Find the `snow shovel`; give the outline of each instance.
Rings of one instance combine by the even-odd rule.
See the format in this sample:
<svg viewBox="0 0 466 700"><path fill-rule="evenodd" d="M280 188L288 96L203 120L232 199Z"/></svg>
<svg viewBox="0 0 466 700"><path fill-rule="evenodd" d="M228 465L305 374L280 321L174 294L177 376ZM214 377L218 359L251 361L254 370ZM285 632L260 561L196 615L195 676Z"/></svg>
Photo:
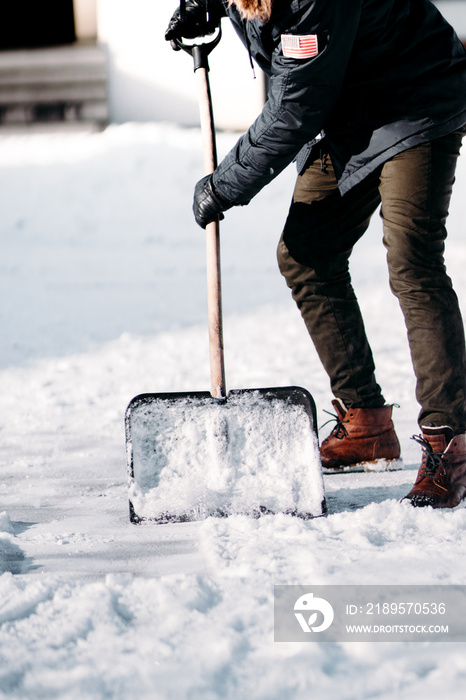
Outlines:
<svg viewBox="0 0 466 700"><path fill-rule="evenodd" d="M284 512L307 519L325 514L326 508L317 432L315 402L308 391L297 386L226 391L224 361L220 263L219 222L215 221L206 228L208 313L211 383L211 392L149 393L136 396L129 404L125 417L129 486L129 508L131 523L150 521L158 523L183 522L233 514L245 514L256 517L262 514ZM186 46L182 41L178 45L192 55L198 83L201 124L203 138L205 173L212 173L216 166L216 143L208 71L208 55L220 40L219 32L211 42Z"/></svg>

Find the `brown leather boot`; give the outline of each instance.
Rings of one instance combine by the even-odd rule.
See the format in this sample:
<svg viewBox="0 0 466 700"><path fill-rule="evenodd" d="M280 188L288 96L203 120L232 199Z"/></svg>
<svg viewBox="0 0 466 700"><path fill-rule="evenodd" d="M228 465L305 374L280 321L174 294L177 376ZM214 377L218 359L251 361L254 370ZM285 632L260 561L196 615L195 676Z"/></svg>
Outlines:
<svg viewBox="0 0 466 700"><path fill-rule="evenodd" d="M410 500L415 507L431 506L435 508L455 508L466 496L466 433L451 437L453 432L450 428L423 428L422 437L413 436L415 440L421 444L423 451L423 457L416 481L411 491L401 500Z"/></svg>
<svg viewBox="0 0 466 700"><path fill-rule="evenodd" d="M400 458L400 445L394 429L392 418L392 406L386 406L379 408L365 408L347 409L340 400L331 401L337 413L337 424L328 437L322 442L320 451L321 455L322 467L328 471L374 470L401 469L403 464Z"/></svg>

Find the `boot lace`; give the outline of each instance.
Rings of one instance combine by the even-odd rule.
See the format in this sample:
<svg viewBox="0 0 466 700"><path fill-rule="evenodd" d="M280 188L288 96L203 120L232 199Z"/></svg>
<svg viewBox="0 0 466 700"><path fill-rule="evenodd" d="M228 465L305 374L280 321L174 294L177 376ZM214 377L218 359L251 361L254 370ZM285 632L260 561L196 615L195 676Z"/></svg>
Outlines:
<svg viewBox="0 0 466 700"><path fill-rule="evenodd" d="M445 457L446 453L434 452L429 442L424 438L414 434L411 439L420 444L424 453L423 467L422 471L423 475L431 477L440 476L446 476L445 462L449 461Z"/></svg>
<svg viewBox="0 0 466 700"><path fill-rule="evenodd" d="M320 426L319 430L326 426L329 422L330 423L335 420L336 424L331 431L330 436L334 437L338 439L342 439L349 434L348 433L344 424L349 422L349 420L342 420L339 416L328 411L323 409L325 413L326 413L332 417L322 425Z"/></svg>

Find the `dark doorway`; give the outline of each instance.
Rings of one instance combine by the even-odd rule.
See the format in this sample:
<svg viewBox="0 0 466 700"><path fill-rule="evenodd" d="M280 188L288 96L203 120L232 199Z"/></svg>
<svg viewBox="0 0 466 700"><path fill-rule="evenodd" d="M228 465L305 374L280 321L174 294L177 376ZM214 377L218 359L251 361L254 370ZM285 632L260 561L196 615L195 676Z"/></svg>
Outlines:
<svg viewBox="0 0 466 700"><path fill-rule="evenodd" d="M11 0L3 10L1 14L0 27L0 50L54 46L72 43L76 40L73 7L73 0L15 0Z"/></svg>

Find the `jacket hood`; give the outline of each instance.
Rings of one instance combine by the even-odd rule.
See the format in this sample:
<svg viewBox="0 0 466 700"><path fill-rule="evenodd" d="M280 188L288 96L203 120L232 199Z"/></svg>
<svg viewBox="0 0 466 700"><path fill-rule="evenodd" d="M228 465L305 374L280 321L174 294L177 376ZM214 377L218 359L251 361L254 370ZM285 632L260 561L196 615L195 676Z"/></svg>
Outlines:
<svg viewBox="0 0 466 700"><path fill-rule="evenodd" d="M272 10L273 0L228 0L229 5L234 5L238 10L243 18L249 20L259 19L265 22L269 20L271 15Z"/></svg>

